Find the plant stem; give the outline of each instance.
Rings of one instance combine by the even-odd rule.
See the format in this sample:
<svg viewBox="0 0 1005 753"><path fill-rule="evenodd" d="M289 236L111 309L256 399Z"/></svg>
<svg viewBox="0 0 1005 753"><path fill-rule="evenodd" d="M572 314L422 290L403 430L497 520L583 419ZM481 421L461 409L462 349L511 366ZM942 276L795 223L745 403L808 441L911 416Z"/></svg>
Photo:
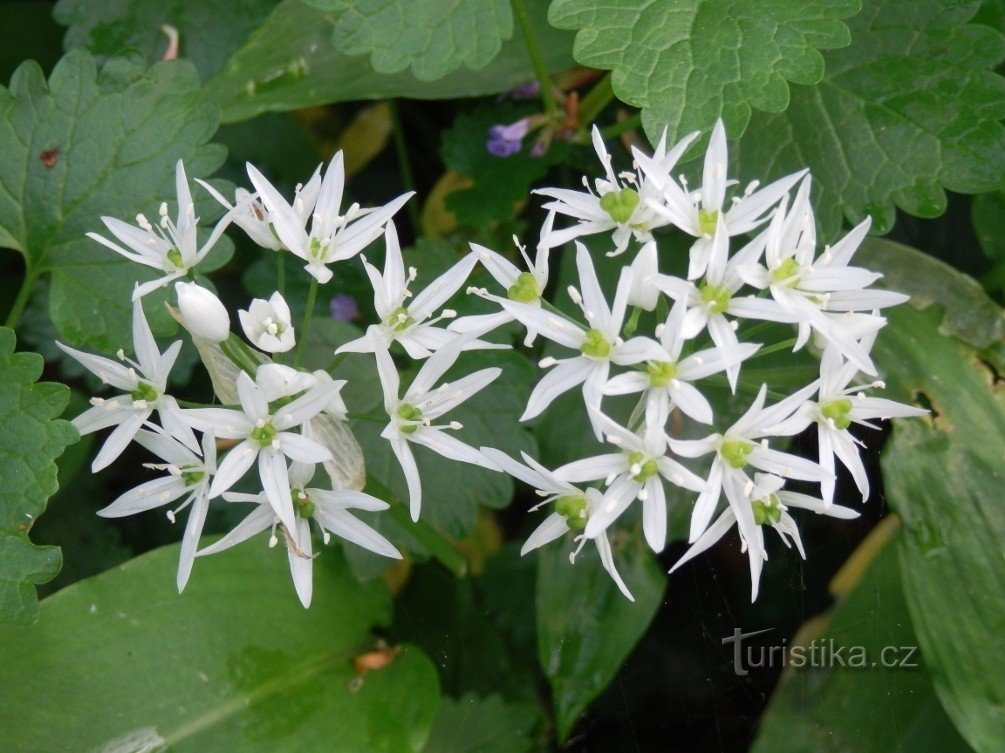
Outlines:
<svg viewBox="0 0 1005 753"><path fill-rule="evenodd" d="M540 89L540 93L546 114L553 117L559 113L560 109L553 92L549 74L539 45L535 35L529 14L526 7L525 0L511 0L511 5L520 27L521 31Z"/></svg>
<svg viewBox="0 0 1005 753"><path fill-rule="evenodd" d="M294 368L299 368L306 350L313 315L318 285L317 279L312 277L309 288L305 311L300 330L299 340L294 361Z"/></svg>
<svg viewBox="0 0 1005 753"><path fill-rule="evenodd" d="M25 272L25 276L6 320L5 326L11 329L15 329L28 302L38 276L29 266Z"/></svg>
<svg viewBox="0 0 1005 753"><path fill-rule="evenodd" d="M414 176L408 156L407 146L401 120L396 100L388 100L390 116L392 121L393 139L402 183L406 191L416 192L416 185ZM410 199L406 206L413 232L417 237L420 232L420 218L418 205Z"/></svg>
<svg viewBox="0 0 1005 753"><path fill-rule="evenodd" d="M366 481L365 491L385 500L390 506L388 512L391 518L424 546L432 556L458 578L466 576L469 566L463 555L453 548L452 543L441 533L425 522L412 520L406 505L383 484L368 474Z"/></svg>
<svg viewBox="0 0 1005 753"><path fill-rule="evenodd" d="M621 121L601 129L602 136L606 139L616 138L627 131L638 128L641 124L641 113L636 113L631 116Z"/></svg>
<svg viewBox="0 0 1005 753"><path fill-rule="evenodd" d="M579 119L583 128L587 128L613 98L614 94L611 81L611 74L607 72L591 89L583 98L579 107Z"/></svg>
<svg viewBox="0 0 1005 753"><path fill-rule="evenodd" d="M777 351L791 348L796 342L795 337L787 340L772 344L761 348L752 355L748 360L752 360L762 356L768 355Z"/></svg>
<svg viewBox="0 0 1005 753"><path fill-rule="evenodd" d="M633 306L632 311L627 322L624 327L623 331L625 337L630 338L634 335L637 329L639 320L642 312L642 308L637 306Z"/></svg>
<svg viewBox="0 0 1005 753"><path fill-rule="evenodd" d="M239 368L253 378L256 376L258 365L244 353L240 346L243 345L235 335L231 334L230 338L220 343L221 350L226 357Z"/></svg>
<svg viewBox="0 0 1005 753"><path fill-rule="evenodd" d="M276 272L277 280L277 291L283 296L285 296L285 266L284 251L281 250L276 252L277 266Z"/></svg>

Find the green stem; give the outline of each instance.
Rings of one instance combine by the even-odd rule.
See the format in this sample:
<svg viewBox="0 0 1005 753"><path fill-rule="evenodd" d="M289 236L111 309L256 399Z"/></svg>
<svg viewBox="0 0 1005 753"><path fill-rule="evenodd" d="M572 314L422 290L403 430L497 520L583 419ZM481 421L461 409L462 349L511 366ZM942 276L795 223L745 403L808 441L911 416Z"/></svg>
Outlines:
<svg viewBox="0 0 1005 753"><path fill-rule="evenodd" d="M763 347L756 351L748 360L752 360L781 350L790 349L796 342L796 337L767 346Z"/></svg>
<svg viewBox="0 0 1005 753"><path fill-rule="evenodd" d="M464 556L454 549L451 542L441 533L425 522L412 520L406 505L383 484L368 474L365 491L385 500L390 505L388 513L394 521L417 540L436 559L458 578L466 576L468 569L468 564Z"/></svg>
<svg viewBox="0 0 1005 753"><path fill-rule="evenodd" d="M276 271L277 281L277 291L283 296L285 296L285 267L284 250L276 251L277 267Z"/></svg>
<svg viewBox="0 0 1005 753"><path fill-rule="evenodd" d="M228 339L220 343L221 350L226 357L239 368L247 373L254 379L257 372L258 364L251 359L241 346L243 345L235 335L232 334Z"/></svg>
<svg viewBox="0 0 1005 753"><path fill-rule="evenodd" d="M579 106L579 120L583 128L587 128L593 121L614 98L614 94L611 79L611 74L607 72L591 89L582 99Z"/></svg>
<svg viewBox="0 0 1005 753"><path fill-rule="evenodd" d="M400 176L404 187L407 191L415 192L416 186L414 175L408 156L407 146L397 103L393 100L389 100L389 109L392 122L394 146L399 167ZM406 207L413 232L417 237L420 231L420 218L418 206L415 201L409 200Z"/></svg>
<svg viewBox="0 0 1005 753"><path fill-rule="evenodd" d="M601 129L602 136L606 139L614 139L627 131L637 129L641 124L641 113L635 113L635 114L621 121Z"/></svg>
<svg viewBox="0 0 1005 753"><path fill-rule="evenodd" d="M639 320L643 309L637 306L633 306L632 311L628 320L624 327L623 331L626 338L631 338L635 333L637 329Z"/></svg>
<svg viewBox="0 0 1005 753"><path fill-rule="evenodd" d="M532 23L524 0L511 0L511 5L520 27L521 31L540 89L540 93L546 114L550 116L555 116L561 111L554 94L549 73L536 37L534 33Z"/></svg>
<svg viewBox="0 0 1005 753"><path fill-rule="evenodd" d="M346 412L346 419L364 421L375 423L385 423L389 420L387 415L380 416L369 414L365 414L354 412Z"/></svg>
<svg viewBox="0 0 1005 753"><path fill-rule="evenodd" d="M28 267L17 295L6 320L5 326L11 329L15 329L28 302L38 276Z"/></svg>
<svg viewBox="0 0 1005 753"><path fill-rule="evenodd" d="M304 316L301 324L298 344L294 361L294 368L299 368L305 355L313 314L318 287L318 283L316 279L312 277L310 283Z"/></svg>

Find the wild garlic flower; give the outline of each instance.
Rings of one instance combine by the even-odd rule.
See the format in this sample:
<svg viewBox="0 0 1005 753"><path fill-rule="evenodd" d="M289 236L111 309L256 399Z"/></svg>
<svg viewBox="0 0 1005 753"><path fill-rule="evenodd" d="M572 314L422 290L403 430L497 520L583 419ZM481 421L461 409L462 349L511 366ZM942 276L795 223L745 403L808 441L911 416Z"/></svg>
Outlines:
<svg viewBox="0 0 1005 753"><path fill-rule="evenodd" d="M588 235L613 231L612 238L615 248L609 255L614 256L623 253L632 237L643 243L651 240L651 231L669 223L664 214L655 211L652 205L662 201L663 187L644 172L614 174L611 158L598 128L594 126L592 133L593 145L604 169L604 177L594 180L594 190L590 189L588 180L584 177L585 192L559 188L538 189L534 192L554 199L544 205L545 209L574 218L579 224L551 233L547 241L549 247L561 246L571 240ZM667 151L665 131L649 162L665 175L670 171L698 134L690 134Z"/></svg>
<svg viewBox="0 0 1005 753"><path fill-rule="evenodd" d="M160 278L136 285L132 298L137 299L189 273L212 249L231 220L231 214L225 214L215 226L206 242L200 247L197 239L198 221L183 164L180 159L176 164L176 188L178 211L176 220L170 219L167 203L162 203L159 210L160 218L156 225L151 224L142 213L136 216L136 227L115 218L105 216L100 219L122 246L94 232L88 232L87 236L128 259L163 273Z"/></svg>
<svg viewBox="0 0 1005 753"><path fill-rule="evenodd" d="M286 458L305 463L318 463L331 459L331 452L316 441L293 431L325 409L337 389L335 383L313 386L291 401L269 402L273 395L262 381L257 383L243 370L237 377L236 384L241 410L226 408L196 408L183 411L184 419L192 426L201 431L214 433L218 438L241 440L224 458L211 485L209 497L213 498L230 489L257 462L263 488L276 514L288 529L293 529L295 521L294 509L290 498Z"/></svg>
<svg viewBox="0 0 1005 753"><path fill-rule="evenodd" d="M161 354L146 319L140 299L133 299L132 330L135 360L127 358L121 349L118 354L120 362L104 357L85 353L56 341L57 346L104 382L126 393L109 399L91 398L91 407L73 419L73 424L82 435L115 426L92 463L92 472L96 473L111 464L125 449L155 410L168 433L193 451L198 451L199 445L192 430L183 419L177 400L166 393L168 376L178 356L182 343L177 340Z"/></svg>
<svg viewBox="0 0 1005 753"><path fill-rule="evenodd" d="M774 405L765 407L766 386L762 386L756 398L745 414L723 433L716 433L699 440L669 440L671 450L684 457L693 458L714 454L705 486L695 503L691 518L689 541L693 543L707 529L723 492L742 524L746 515L743 491L750 481L746 469L753 468L785 478L815 482L822 482L834 475L815 463L795 455L770 448L767 437L776 435L773 428L786 419L817 389L818 383L814 382Z"/></svg>
<svg viewBox="0 0 1005 753"><path fill-rule="evenodd" d="M480 391L500 375L501 369L494 367L483 369L453 381L434 386L455 362L471 336L457 336L454 341L443 347L425 361L403 396L399 397L400 378L387 347L377 333L371 333L386 414L390 420L380 435L389 443L404 473L409 493L409 506L413 520L418 520L421 509L422 493L420 477L410 444L422 445L446 458L494 469L493 465L478 451L447 433L447 429L456 430L463 428L456 420L439 426L432 423Z"/></svg>
<svg viewBox="0 0 1005 753"><path fill-rule="evenodd" d="M266 494L225 493L224 498L230 503L255 503L257 507L220 540L198 552L198 556L214 555L271 528L270 547L278 544L277 527L282 523L291 574L298 597L305 608L310 606L313 589L313 561L316 556L313 549L310 521L314 521L325 544L329 543L332 534L386 557L401 559L401 554L385 537L352 514L351 510L380 511L389 508L387 503L361 491L327 489L308 487L315 473L315 465L293 462L288 469L289 486L286 490L295 511L294 527L286 526L277 515Z"/></svg>
<svg viewBox="0 0 1005 753"><path fill-rule="evenodd" d="M334 276L328 265L352 258L380 236L385 226L413 194L406 193L381 207L365 209L354 203L341 215L341 205L345 178L342 152L338 151L328 167L311 212L310 232L306 228L306 203L299 209L288 203L266 178L251 164L247 163L247 172L258 194L268 211L272 226L284 246L307 263L304 268L320 283L327 283Z"/></svg>
<svg viewBox="0 0 1005 753"><path fill-rule="evenodd" d="M626 341L621 336L632 279L631 270L623 269L612 304L608 306L598 280L590 254L582 244L577 243L577 262L581 291L569 286L570 296L581 309L588 324L585 328L559 314L532 304L489 296L526 327L562 346L578 351L578 355L566 358L544 358L539 365L552 368L534 387L521 420L528 420L540 414L561 394L582 384L585 404L590 408L599 409L612 364L631 365L659 358L662 351L658 343L647 337L634 337ZM595 434L600 438L600 428L594 423Z"/></svg>
<svg viewBox="0 0 1005 753"><path fill-rule="evenodd" d="M666 542L667 518L667 506L663 480L680 487L701 493L706 484L695 474L668 456L667 438L662 425L646 424L642 436L619 425L603 414L594 416L595 425L600 426L608 443L614 445L619 451L570 462L555 470L555 475L570 482L583 482L603 479L607 489L603 496L602 504L591 509L584 532L588 538L595 538L603 532L637 499L642 503L643 529L648 545L656 552L662 551Z"/></svg>
<svg viewBox="0 0 1005 753"><path fill-rule="evenodd" d="M713 238L720 223L729 237L748 233L769 219L773 209L807 171L803 170L784 177L758 190L756 182L750 184L741 196L733 197L731 206L725 207L727 188L734 182L727 178L728 156L724 126L720 118L714 126L705 156L701 186L696 191L689 192L684 178L678 185L661 165L636 157L642 167L643 172L661 194L656 197L646 197L645 202L665 223L671 223L697 239L691 248L688 279L696 279L704 275L712 252Z"/></svg>
<svg viewBox="0 0 1005 753"><path fill-rule="evenodd" d="M738 528L743 546L748 556L751 576L751 602L758 597L760 575L767 553L764 541L763 528L768 525L776 531L786 546L795 545L802 558L806 557L796 522L788 512L788 508L800 508L844 520L858 518L859 513L847 507L825 504L823 500L808 495L781 490L785 480L775 475L756 473L753 481L744 486L741 505L727 507L668 572L672 573L719 541L735 524ZM741 513L738 519L737 510Z"/></svg>
<svg viewBox="0 0 1005 753"><path fill-rule="evenodd" d="M284 298L279 292L275 292L268 300L260 299L252 299L248 310L239 310L238 315L245 335L252 344L261 350L271 353L287 352L293 348L296 343L290 308Z"/></svg>
<svg viewBox="0 0 1005 753"><path fill-rule="evenodd" d="M425 358L455 339L458 335L435 325L440 321L453 318L457 312L445 308L437 318L433 316L463 285L478 259L473 253L465 256L413 298L409 287L418 274L414 266L406 273L396 231L392 221L385 230L386 254L383 275L364 258L363 264L374 291L374 306L380 322L370 326L364 335L339 347L335 354L348 352L365 353L374 352L374 343L379 342L386 348L397 340L413 360ZM491 348L498 347L469 337L466 341L466 349Z"/></svg>
<svg viewBox="0 0 1005 753"><path fill-rule="evenodd" d="M194 283L176 282L175 287L179 311L187 329L194 337L212 343L219 343L228 339L230 332L230 317L224 305L214 293Z"/></svg>
<svg viewBox="0 0 1005 753"><path fill-rule="evenodd" d="M554 510L529 536L521 549L522 556L564 536L571 531L576 534L577 548L569 555L572 563L588 539L583 533L592 510L600 508L603 497L597 488L582 489L564 480L538 463L526 453L522 453L523 465L495 448L481 447L482 454L504 472L534 488L537 495L544 498L533 510L545 505L554 505ZM634 602L633 597L616 568L610 543L605 530L593 538L603 566L625 597Z"/></svg>
<svg viewBox="0 0 1005 753"><path fill-rule="evenodd" d="M673 306L666 322L657 326L656 333L662 352L658 358L646 362L644 370L638 369L611 378L604 387L604 395L643 393L646 401L645 418L647 425L665 426L673 408L679 408L684 414L701 423L711 424L713 420L712 405L692 383L735 366L755 353L760 346L743 342L731 350L732 358L728 360L715 348L701 350L680 358L686 342L684 324L687 309L683 300L678 300Z"/></svg>
<svg viewBox="0 0 1005 753"><path fill-rule="evenodd" d="M201 444L201 457L157 427L157 432L142 429L137 432L135 441L165 462L144 464L149 469L166 471L167 475L143 483L124 493L96 514L109 518L124 517L167 505L181 498L183 502L166 514L173 524L177 514L187 507L191 507L182 540L176 583L179 593L183 590L188 581L209 505L209 487L216 470L216 439L211 433L203 434Z"/></svg>

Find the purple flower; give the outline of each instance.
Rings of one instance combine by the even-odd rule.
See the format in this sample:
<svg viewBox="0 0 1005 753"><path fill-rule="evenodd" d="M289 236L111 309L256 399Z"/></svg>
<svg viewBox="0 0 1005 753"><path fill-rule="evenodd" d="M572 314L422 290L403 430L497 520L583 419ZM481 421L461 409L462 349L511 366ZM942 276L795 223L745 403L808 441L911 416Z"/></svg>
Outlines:
<svg viewBox="0 0 1005 753"><path fill-rule="evenodd" d="M333 319L340 321L349 322L358 318L359 314L358 308L355 300L352 296L345 294L337 294L331 299L330 306L330 312Z"/></svg>
<svg viewBox="0 0 1005 753"><path fill-rule="evenodd" d="M489 127L489 138L486 143L486 147L489 153L497 157L508 157L520 151L522 144L522 140L530 130L531 118L527 117L508 125L497 124Z"/></svg>

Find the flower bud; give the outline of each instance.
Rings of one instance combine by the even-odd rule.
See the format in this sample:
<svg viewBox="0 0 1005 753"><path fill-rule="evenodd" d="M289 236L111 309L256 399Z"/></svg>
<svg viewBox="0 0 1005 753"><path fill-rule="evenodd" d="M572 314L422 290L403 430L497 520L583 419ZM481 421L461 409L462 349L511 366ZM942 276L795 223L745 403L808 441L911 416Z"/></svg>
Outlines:
<svg viewBox="0 0 1005 753"><path fill-rule="evenodd" d="M295 346L295 338L290 309L282 295L276 292L267 301L263 299L254 299L247 310L239 310L239 318L243 329L248 339L257 347L269 353L286 352Z"/></svg>
<svg viewBox="0 0 1005 753"><path fill-rule="evenodd" d="M175 287L185 328L195 337L213 343L219 343L227 339L230 333L230 322L227 310L214 293L193 283L177 282Z"/></svg>
<svg viewBox="0 0 1005 753"><path fill-rule="evenodd" d="M658 271L658 264L657 251L655 242L650 241L641 248L631 266L633 277L632 285L628 297L628 304L649 311L655 310L659 296L659 291L655 286L653 280Z"/></svg>

